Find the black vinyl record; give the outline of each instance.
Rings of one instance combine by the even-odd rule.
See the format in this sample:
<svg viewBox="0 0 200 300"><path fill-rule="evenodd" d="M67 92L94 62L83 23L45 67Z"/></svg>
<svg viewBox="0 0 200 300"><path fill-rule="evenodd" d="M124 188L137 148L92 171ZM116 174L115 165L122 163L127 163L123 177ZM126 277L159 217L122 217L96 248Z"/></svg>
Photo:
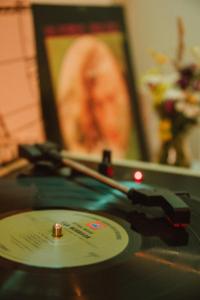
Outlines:
<svg viewBox="0 0 200 300"><path fill-rule="evenodd" d="M200 287L199 283L200 275L200 229L199 216L200 204L197 200L185 199L191 209L191 224L185 229L172 227L165 219L161 210L157 208L148 208L135 206L119 192L113 190L93 180L83 177L77 178L73 181L55 177L47 178L24 178L15 180L3 179L0 183L1 213L0 227L1 231L0 251L1 255L0 264L0 299L64 299L163 299L199 299ZM109 254L99 261L93 262L89 260L81 265L62 266L62 264L57 267L39 265L35 266L30 263L35 255L29 251L29 258L20 254L21 262L4 256L5 248L9 245L2 242L10 243L10 228L6 220L13 220L16 228L21 226L23 232L36 229L26 228L26 220L22 218L22 225L14 220L21 215L30 215L32 219L42 212L53 212L57 210L62 213L91 217L94 222L86 221L88 233L94 232L106 239L98 244L103 252L108 250ZM103 231L104 225L108 227L117 238L117 230L121 232L125 242L118 251L118 244L109 234L105 238ZM73 257L73 250L82 253L83 249L71 248L70 243L65 246ZM50 255L52 261L53 259L52 248L47 246L46 256ZM16 247L16 256L20 247L19 242ZM135 187L133 183L125 182L124 184ZM48 260L44 257L40 259L48 264ZM62 251L61 256L65 257L66 252ZM16 241L16 236L12 236L12 240ZM29 263L23 262L23 259L29 261ZM83 234L77 230L76 234ZM99 222L94 218L99 218Z"/></svg>

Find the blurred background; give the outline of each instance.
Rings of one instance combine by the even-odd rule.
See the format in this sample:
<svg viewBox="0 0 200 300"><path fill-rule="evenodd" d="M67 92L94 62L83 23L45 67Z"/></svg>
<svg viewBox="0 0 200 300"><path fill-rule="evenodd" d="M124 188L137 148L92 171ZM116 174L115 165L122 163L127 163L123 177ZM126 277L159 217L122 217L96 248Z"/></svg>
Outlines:
<svg viewBox="0 0 200 300"><path fill-rule="evenodd" d="M0 162L2 165L17 158L17 149L16 145L19 143L32 143L45 141L46 137L41 108L39 83L36 54L34 26L32 12L30 8L30 3L46 3L59 4L57 1L0 0L0 38L1 42L0 53ZM162 0L123 0L119 1L105 0L70 0L64 0L59 2L63 4L84 5L105 5L112 6L119 5L123 6L128 33L128 39L132 64L132 68L135 75L135 84L138 95L138 99L141 116L141 123L144 128L145 138L147 146L149 160L155 162L159 161L158 157L161 145L159 123L159 118L153 106L151 97L143 92L142 79L148 70L155 66L155 62L152 58L151 51L157 51L163 53L172 58L176 56L178 35L177 32L177 17L181 17L184 23L184 39L185 47L183 64L190 65L193 58L191 52L194 47L198 48L200 45L200 40L198 30L200 23L199 14L200 6L200 2L196 0L179 0L175 1L171 0L166 1ZM200 128L198 124L193 127L188 136L188 150L190 158L190 167L200 171ZM170 155L173 161L173 150ZM136 157L132 159L138 159L138 155Z"/></svg>

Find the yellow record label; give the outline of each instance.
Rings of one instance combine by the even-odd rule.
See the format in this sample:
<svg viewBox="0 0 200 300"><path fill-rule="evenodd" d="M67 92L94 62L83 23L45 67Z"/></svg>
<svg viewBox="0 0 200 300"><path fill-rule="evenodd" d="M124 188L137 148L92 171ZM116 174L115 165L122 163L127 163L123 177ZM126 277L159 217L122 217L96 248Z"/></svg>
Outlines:
<svg viewBox="0 0 200 300"><path fill-rule="evenodd" d="M10 216L0 220L0 255L4 258L20 263L38 267L59 268L79 266L83 266L98 263L114 257L119 254L127 247L129 239L128 235L125 229L116 222L107 218L95 214L68 210L42 210L26 212ZM57 237L55 231L55 227L57 224L60 231Z"/></svg>

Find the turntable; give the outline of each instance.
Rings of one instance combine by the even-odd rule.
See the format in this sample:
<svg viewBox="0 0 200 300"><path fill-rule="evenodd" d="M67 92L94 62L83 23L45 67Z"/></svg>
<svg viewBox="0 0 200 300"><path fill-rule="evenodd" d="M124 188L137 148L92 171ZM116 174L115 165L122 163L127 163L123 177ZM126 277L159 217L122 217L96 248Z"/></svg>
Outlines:
<svg viewBox="0 0 200 300"><path fill-rule="evenodd" d="M152 170L144 164L139 165L141 173L137 173L135 181L131 180L131 173L138 169L137 165L113 165L115 175L112 179L112 167L108 151L104 154L104 158L97 171L97 166L95 162L82 163L73 161L48 144L44 145L23 146L20 153L33 163L13 176L0 180L1 211L0 230L1 239L0 244L0 299L139 299L199 299L200 259L200 231L199 220L200 208L198 186L199 176L190 176L158 170ZM144 174L144 182L140 182Z"/></svg>

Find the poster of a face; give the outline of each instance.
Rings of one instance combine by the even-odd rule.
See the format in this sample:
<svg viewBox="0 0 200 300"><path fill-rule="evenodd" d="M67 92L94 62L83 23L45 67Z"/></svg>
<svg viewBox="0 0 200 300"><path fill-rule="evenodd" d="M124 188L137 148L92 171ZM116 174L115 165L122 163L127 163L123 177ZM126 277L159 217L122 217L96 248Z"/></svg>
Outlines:
<svg viewBox="0 0 200 300"><path fill-rule="evenodd" d="M87 19L84 10L80 10L76 7L65 7L65 18L61 17L59 21L51 19L51 6L46 6L46 16L49 11L49 18L42 24L40 24L40 30L42 34L43 50L38 38L39 54L41 49L45 55L49 73L49 81L53 98L53 104L57 113L57 120L61 138L64 148L76 154L99 154L104 149L111 149L115 158L139 158L139 144L137 128L133 110L136 99L133 99L134 95L131 95L128 83L129 70L130 66L127 60L127 54L125 50L126 37L121 24L121 20L116 17L116 9L121 11L120 7L99 7L99 13L97 7L87 7ZM41 6L34 7L36 27ZM101 18L102 11L110 10L106 18ZM67 18L74 9L74 17ZM92 10L95 10L97 18L92 14ZM40 63L39 58L39 68L45 68Z"/></svg>

